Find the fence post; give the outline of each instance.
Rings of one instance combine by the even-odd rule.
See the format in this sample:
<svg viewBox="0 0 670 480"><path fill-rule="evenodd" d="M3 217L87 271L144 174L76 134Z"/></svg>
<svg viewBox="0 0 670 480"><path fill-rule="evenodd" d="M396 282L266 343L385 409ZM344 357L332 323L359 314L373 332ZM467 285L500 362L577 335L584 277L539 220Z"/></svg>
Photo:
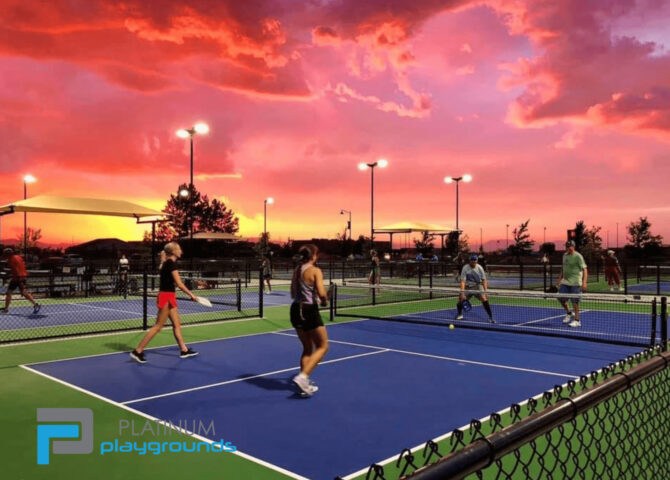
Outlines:
<svg viewBox="0 0 670 480"><path fill-rule="evenodd" d="M656 342L657 328L657 321L658 317L657 308L657 299L653 297L652 304L652 313L651 317L652 322L650 347L654 346Z"/></svg>
<svg viewBox="0 0 670 480"><path fill-rule="evenodd" d="M661 298L661 335L662 349L666 352L668 349L668 330L667 332L668 324L667 297L665 296Z"/></svg>
<svg viewBox="0 0 670 480"><path fill-rule="evenodd" d="M660 264L657 264L656 267L656 294L659 295L661 294L661 269Z"/></svg>
<svg viewBox="0 0 670 480"><path fill-rule="evenodd" d="M148 273L146 267L145 268L143 274L143 322L142 327L145 331L148 327Z"/></svg>
<svg viewBox="0 0 670 480"><path fill-rule="evenodd" d="M242 312L242 294L241 279L238 278L236 282L236 298L237 308L238 312Z"/></svg>
<svg viewBox="0 0 670 480"><path fill-rule="evenodd" d="M259 317L263 318L263 313L264 299L263 294L264 290L263 281L262 268L258 271L259 277L258 287L259 303Z"/></svg>
<svg viewBox="0 0 670 480"><path fill-rule="evenodd" d="M335 308L337 284L331 282L329 286L329 291L330 295L329 302L329 321L332 322L334 321L335 313Z"/></svg>
<svg viewBox="0 0 670 480"><path fill-rule="evenodd" d="M523 263L524 262L520 261L519 266L519 276L520 286L520 290L524 290L524 274Z"/></svg>
<svg viewBox="0 0 670 480"><path fill-rule="evenodd" d="M422 285L422 265L419 261L418 266L418 274L417 272L418 278L418 285L421 289Z"/></svg>
<svg viewBox="0 0 670 480"><path fill-rule="evenodd" d="M547 268L547 263L543 263L543 288L544 292L547 292L548 291L547 276L548 271L547 273L548 266Z"/></svg>

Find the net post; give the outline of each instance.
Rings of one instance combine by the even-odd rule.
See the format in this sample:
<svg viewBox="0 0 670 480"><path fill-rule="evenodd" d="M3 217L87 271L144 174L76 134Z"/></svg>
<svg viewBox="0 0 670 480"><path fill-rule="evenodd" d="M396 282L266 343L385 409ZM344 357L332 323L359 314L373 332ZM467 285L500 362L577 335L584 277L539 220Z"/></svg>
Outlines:
<svg viewBox="0 0 670 480"><path fill-rule="evenodd" d="M657 321L658 317L657 306L657 300L655 297L652 301L651 318L651 333L650 346L652 349L656 342L657 330Z"/></svg>
<svg viewBox="0 0 670 480"><path fill-rule="evenodd" d="M238 278L236 281L236 303L238 312L242 312L242 294L241 279Z"/></svg>
<svg viewBox="0 0 670 480"><path fill-rule="evenodd" d="M661 294L661 269L660 264L656 264L656 285L657 289L656 290L656 294L659 295Z"/></svg>
<svg viewBox="0 0 670 480"><path fill-rule="evenodd" d="M143 322L142 326L143 330L147 330L148 326L148 274L146 266L145 267L143 273L143 316L142 320Z"/></svg>
<svg viewBox="0 0 670 480"><path fill-rule="evenodd" d="M524 262L520 261L519 266L519 276L520 286L520 290L524 290L524 272L523 263Z"/></svg>
<svg viewBox="0 0 670 480"><path fill-rule="evenodd" d="M664 351L668 351L668 320L667 299L665 296L661 298L661 344Z"/></svg>

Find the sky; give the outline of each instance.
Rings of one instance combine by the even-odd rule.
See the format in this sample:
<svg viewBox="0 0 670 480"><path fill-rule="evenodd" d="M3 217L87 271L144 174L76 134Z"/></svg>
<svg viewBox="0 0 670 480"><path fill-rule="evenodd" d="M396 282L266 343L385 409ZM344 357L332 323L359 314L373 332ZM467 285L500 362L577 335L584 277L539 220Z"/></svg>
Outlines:
<svg viewBox="0 0 670 480"><path fill-rule="evenodd" d="M460 183L459 224L473 245L505 241L507 230L530 218L530 234L538 241L562 241L577 220L601 227L606 246L624 245L626 225L644 215L650 219L653 231L670 244L670 15L670 2L663 0L308 0L193 1L151 0L45 2L34 0L0 0L0 206L23 197L22 175L30 172L38 181L28 186L28 194L124 199L159 209L189 175L189 144L174 133L201 120L210 125L210 134L195 137L195 187L225 202L239 217L241 235L256 238L263 229L263 199L273 197L266 220L273 240L331 237L344 231L346 220L339 210L352 210L354 236L370 232L370 172L358 170L357 163L388 159L388 168L375 170L375 227L408 221L455 227L456 185L443 183L444 176L473 175L472 183ZM144 229L129 220L67 215L30 214L29 225L41 229L45 242L70 244L103 237L139 240ZM24 226L20 214L1 217L1 239L16 238Z"/></svg>

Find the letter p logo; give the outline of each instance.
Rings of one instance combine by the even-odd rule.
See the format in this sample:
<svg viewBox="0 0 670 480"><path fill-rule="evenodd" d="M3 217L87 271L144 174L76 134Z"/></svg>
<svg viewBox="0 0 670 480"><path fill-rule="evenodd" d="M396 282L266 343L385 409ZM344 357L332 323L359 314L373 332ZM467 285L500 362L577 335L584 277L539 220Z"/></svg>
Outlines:
<svg viewBox="0 0 670 480"><path fill-rule="evenodd" d="M62 438L80 439L76 441L53 441L53 454L87 454L93 452L93 412L87 408L37 408L37 465L46 465L50 464L50 449L51 439ZM38 424L45 422L74 422L67 424Z"/></svg>

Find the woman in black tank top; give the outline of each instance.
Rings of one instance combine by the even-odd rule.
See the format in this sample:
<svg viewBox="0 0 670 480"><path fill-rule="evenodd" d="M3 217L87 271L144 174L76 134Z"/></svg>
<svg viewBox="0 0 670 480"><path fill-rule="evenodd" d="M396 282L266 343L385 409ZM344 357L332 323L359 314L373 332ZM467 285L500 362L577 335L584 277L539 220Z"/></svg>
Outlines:
<svg viewBox="0 0 670 480"><path fill-rule="evenodd" d="M175 291L177 287L185 293L195 302L196 297L182 282L177 269L176 261L182 254L180 246L175 242L169 242L161 253L161 260L159 290L157 298L158 314L156 323L146 334L136 349L130 353L131 358L140 363L145 363L144 349L158 332L163 328L168 318L171 320L174 336L180 349L181 358L196 356L196 352L186 346L181 333L181 323L177 306Z"/></svg>

